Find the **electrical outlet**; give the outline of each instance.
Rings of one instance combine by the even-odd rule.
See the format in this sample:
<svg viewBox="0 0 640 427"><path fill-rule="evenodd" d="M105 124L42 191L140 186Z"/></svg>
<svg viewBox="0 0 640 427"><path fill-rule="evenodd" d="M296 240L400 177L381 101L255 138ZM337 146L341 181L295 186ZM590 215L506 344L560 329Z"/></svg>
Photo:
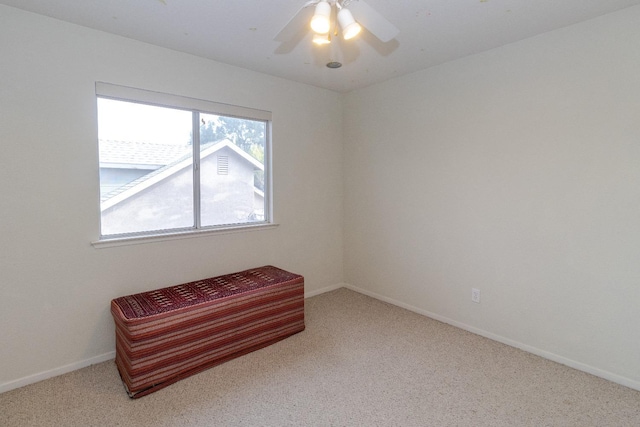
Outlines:
<svg viewBox="0 0 640 427"><path fill-rule="evenodd" d="M471 295L472 302L476 303L480 303L480 290L475 288L472 288L472 297Z"/></svg>

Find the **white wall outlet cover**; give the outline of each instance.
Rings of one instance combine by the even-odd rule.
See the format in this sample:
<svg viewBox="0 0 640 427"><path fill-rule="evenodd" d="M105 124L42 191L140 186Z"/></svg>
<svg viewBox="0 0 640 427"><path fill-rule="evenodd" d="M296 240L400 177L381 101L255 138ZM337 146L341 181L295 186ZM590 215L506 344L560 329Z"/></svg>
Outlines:
<svg viewBox="0 0 640 427"><path fill-rule="evenodd" d="M475 288L472 288L472 301L476 303L480 303L480 290Z"/></svg>

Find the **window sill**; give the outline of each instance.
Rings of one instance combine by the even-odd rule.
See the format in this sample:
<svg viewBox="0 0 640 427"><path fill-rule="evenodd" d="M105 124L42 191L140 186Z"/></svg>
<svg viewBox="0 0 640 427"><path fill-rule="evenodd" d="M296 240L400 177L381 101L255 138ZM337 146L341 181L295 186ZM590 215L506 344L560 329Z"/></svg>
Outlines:
<svg viewBox="0 0 640 427"><path fill-rule="evenodd" d="M254 231L258 231L277 228L279 224L269 223L271 224L260 224L226 227L211 229L170 233L166 233L153 235L107 238L92 242L92 246L98 249L121 246L154 243L164 241L204 237L222 234L227 234Z"/></svg>

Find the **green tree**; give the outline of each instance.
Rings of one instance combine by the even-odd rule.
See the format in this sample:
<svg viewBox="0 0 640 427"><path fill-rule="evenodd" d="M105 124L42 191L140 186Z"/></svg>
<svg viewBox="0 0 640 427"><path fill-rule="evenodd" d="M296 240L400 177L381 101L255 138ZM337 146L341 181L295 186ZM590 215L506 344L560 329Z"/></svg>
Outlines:
<svg viewBox="0 0 640 427"><path fill-rule="evenodd" d="M264 162L265 128L265 122L222 116L213 116L212 120L202 120L200 128L200 140L201 144L227 139L255 158L260 162Z"/></svg>

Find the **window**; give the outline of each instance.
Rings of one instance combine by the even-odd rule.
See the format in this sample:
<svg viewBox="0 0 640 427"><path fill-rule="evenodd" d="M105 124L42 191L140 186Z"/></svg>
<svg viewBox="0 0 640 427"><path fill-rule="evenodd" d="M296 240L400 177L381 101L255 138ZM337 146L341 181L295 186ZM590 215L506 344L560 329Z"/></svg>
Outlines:
<svg viewBox="0 0 640 427"><path fill-rule="evenodd" d="M101 83L97 83L98 128L100 184L101 240L141 236L161 235L257 225L270 223L269 196L270 113L262 111Z"/></svg>

